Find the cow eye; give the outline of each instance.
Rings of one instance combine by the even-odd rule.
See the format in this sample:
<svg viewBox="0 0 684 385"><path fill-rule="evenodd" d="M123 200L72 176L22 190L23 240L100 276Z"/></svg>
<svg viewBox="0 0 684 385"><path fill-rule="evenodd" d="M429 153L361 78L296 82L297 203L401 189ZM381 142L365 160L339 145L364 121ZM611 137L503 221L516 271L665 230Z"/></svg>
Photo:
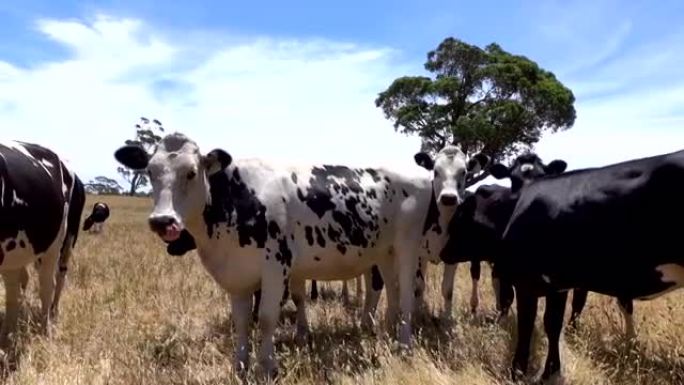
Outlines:
<svg viewBox="0 0 684 385"><path fill-rule="evenodd" d="M191 180L196 176L196 172L194 170L190 170L187 175L187 179L190 180Z"/></svg>

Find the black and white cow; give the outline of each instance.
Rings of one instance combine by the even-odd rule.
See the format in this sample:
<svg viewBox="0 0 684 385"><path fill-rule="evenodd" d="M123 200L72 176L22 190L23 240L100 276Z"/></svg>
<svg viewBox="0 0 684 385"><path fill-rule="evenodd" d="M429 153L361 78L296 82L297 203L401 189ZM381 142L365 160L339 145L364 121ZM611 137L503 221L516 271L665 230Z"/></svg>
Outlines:
<svg viewBox="0 0 684 385"><path fill-rule="evenodd" d="M54 152L39 145L14 141L0 142L0 269L6 289L6 312L0 335L0 345L7 347L11 333L16 329L20 300L20 293L26 286L28 279L27 265L34 263L39 273L39 290L42 307L41 318L41 331L49 335L51 318L57 317L60 298L72 249L77 239L85 198L83 185L79 179Z"/></svg>
<svg viewBox="0 0 684 385"><path fill-rule="evenodd" d="M193 236L202 264L222 288L230 293L237 335L236 359L239 368L246 368L248 361L248 327L253 292L261 287L259 322L262 340L257 357L267 374L273 374L277 366L274 357L273 337L280 310L280 303L289 281L292 297L297 307L297 335L303 335L308 328L304 306L304 279L333 280L350 279L369 271L374 264L378 266L388 287L398 287L398 291L388 290L387 322L395 323L400 310L399 342L408 346L411 337L414 279L423 230L415 223L424 223L433 195L438 205L455 209L462 197L467 169L476 167L477 161L467 163L464 154L455 147L444 148L435 161L435 178L416 167L413 174L382 169L324 165L296 168L270 165L260 160L234 160L226 151L216 149L203 156L196 143L180 133L164 136L152 157L139 147L126 145L115 152L116 159L127 167L149 172L155 205L149 219L150 228L166 241L175 241L185 229Z"/></svg>
<svg viewBox="0 0 684 385"><path fill-rule="evenodd" d="M104 223L108 218L110 214L110 210L107 204L103 202L96 202L93 206L91 214L85 219L83 226L83 230L98 233L102 232Z"/></svg>
<svg viewBox="0 0 684 385"><path fill-rule="evenodd" d="M542 379L561 376L559 342L568 290L581 289L628 300L649 300L684 286L684 257L679 251L679 227L673 224L684 215L684 205L680 198L684 191L684 150L662 155L632 160L598 168L578 170L540 179L524 187L513 202L512 215L504 227L501 240L494 251L494 268L502 279L510 280L516 290L518 314L518 340L511 374L515 378L527 371L530 343L539 296L546 296L544 326L550 344ZM483 232L489 222L475 214L472 229ZM460 226L453 234L464 235L464 227ZM467 201L461 208L466 214L470 209ZM461 217L457 212L453 224Z"/></svg>

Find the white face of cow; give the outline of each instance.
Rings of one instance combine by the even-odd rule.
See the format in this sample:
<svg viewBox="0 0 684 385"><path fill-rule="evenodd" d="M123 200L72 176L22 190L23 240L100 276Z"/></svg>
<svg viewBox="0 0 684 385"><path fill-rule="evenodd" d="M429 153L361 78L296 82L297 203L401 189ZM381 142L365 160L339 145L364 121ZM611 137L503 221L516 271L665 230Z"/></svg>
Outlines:
<svg viewBox="0 0 684 385"><path fill-rule="evenodd" d="M181 134L171 134L162 139L156 151L151 157L141 148L137 146L125 146L119 149L115 154L116 159L125 166L135 170L145 170L148 174L151 183L154 202L154 208L148 219L150 227L155 232L165 241L170 242L179 238L187 223L201 219L203 210L208 202L210 196L207 177L212 174L221 171L231 163L231 157L224 150L215 150L202 157L197 144Z"/></svg>
<svg viewBox="0 0 684 385"><path fill-rule="evenodd" d="M434 195L438 205L455 209L464 199L466 184L468 178L478 172L486 165L488 158L482 154L478 154L467 162L464 154L458 147L452 146L447 146L438 153L434 160L427 154L423 152L416 154L414 158L417 164L433 172L433 185Z"/></svg>

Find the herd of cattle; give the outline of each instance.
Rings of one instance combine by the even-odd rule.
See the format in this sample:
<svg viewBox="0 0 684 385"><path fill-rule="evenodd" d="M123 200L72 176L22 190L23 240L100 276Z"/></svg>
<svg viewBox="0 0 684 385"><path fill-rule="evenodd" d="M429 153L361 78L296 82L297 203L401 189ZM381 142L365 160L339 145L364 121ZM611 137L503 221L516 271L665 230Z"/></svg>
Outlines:
<svg viewBox="0 0 684 385"><path fill-rule="evenodd" d="M558 160L545 164L533 153L521 155L511 165L491 164L483 153L467 158L458 146L447 146L434 157L422 152L413 156L419 167L407 170L320 165L296 167L275 166L257 159L236 159L220 148L203 155L195 142L180 133L165 135L152 155L134 144L121 147L113 155L123 166L148 173L155 205L148 219L150 229L166 243L169 255L181 255L195 248L205 268L218 284L230 294L236 337L235 359L239 369L248 368L250 322L257 320L261 335L257 359L268 375L277 373L273 339L283 301L290 295L297 309L296 339L303 342L308 332L305 280L365 280L366 288L361 324L370 328L382 289L387 290L386 320L388 329L398 326L398 341L408 347L412 338L412 316L423 300L427 263L445 263L442 281L443 317L451 316L454 279L457 263L470 262L473 282L472 310L478 307L477 287L480 262L490 262L499 313L504 316L516 299L518 339L511 371L514 380L526 373L539 296L546 298L544 329L549 341L543 380L561 375L559 343L568 291L574 289L571 322L577 321L589 291L616 297L625 317L627 333L633 337L632 300L652 299L684 285L684 254L679 251L677 222L684 214L684 151L592 168L565 172L566 162ZM6 312L0 335L0 343L5 348L16 326L20 295L28 281L27 266L33 262L38 272L42 331L48 334L51 321L56 315L72 248L76 242L85 201L84 185L55 153L39 145L20 142L0 142L0 269L6 288ZM464 189L469 178L484 169L497 179L510 179L510 187L483 184L472 193ZM100 231L110 212L106 205L96 202L82 229Z"/></svg>

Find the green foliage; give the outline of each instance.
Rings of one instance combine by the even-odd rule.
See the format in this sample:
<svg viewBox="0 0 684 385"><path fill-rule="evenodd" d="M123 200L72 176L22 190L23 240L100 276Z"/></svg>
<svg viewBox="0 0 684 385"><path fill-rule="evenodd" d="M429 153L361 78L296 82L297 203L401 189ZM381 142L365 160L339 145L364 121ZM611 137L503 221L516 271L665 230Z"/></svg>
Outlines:
<svg viewBox="0 0 684 385"><path fill-rule="evenodd" d="M103 176L98 176L83 186L88 193L94 194L105 195L119 195L123 192L123 188L116 180Z"/></svg>
<svg viewBox="0 0 684 385"><path fill-rule="evenodd" d="M161 136L164 132L164 128L159 120L155 119L151 121L144 117L140 117L140 123L136 124L136 133L134 138L125 141L125 145L138 145L145 149L150 155L154 152L162 138ZM133 196L141 188L146 187L149 183L147 175L143 172L136 171L123 167L118 167L117 172L130 184L129 195Z"/></svg>
<svg viewBox="0 0 684 385"><path fill-rule="evenodd" d="M398 78L384 91L379 94L375 103L394 124L395 129L405 134L416 134L422 137L423 149L434 153L449 143L459 144L467 155L482 151L497 161L516 155L525 149L531 149L539 140L543 131L553 132L570 128L575 122L574 94L555 78L554 74L541 68L533 61L525 57L508 53L495 43L482 48L448 37L434 50L428 53L425 69L435 76L431 78L423 76L406 76Z"/></svg>

